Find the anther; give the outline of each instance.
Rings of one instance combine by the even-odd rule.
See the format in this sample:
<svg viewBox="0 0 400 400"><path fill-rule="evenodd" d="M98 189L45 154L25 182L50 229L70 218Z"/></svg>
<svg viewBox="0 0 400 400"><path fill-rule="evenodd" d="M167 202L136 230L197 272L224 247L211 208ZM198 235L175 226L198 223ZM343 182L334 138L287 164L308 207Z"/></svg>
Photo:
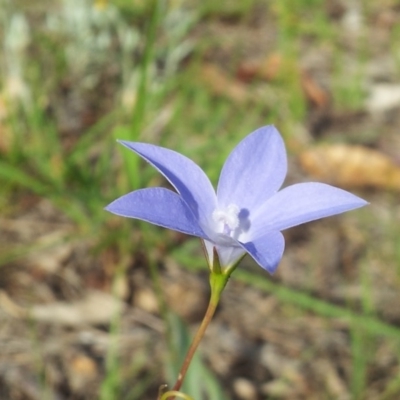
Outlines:
<svg viewBox="0 0 400 400"><path fill-rule="evenodd" d="M229 234L233 231L239 227L239 207L233 204L231 204L224 210L217 209L214 211L212 216L215 222L221 224L219 228L222 232L221 233Z"/></svg>

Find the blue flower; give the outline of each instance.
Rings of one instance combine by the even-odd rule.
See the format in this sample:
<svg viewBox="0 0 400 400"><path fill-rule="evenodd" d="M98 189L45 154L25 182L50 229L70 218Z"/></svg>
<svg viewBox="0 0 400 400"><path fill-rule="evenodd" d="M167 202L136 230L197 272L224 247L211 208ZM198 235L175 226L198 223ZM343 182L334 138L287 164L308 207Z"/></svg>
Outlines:
<svg viewBox="0 0 400 400"><path fill-rule="evenodd" d="M219 262L223 271L231 270L247 252L263 268L271 273L275 271L281 259L284 249L284 237L280 231L307 222L362 207L368 202L344 190L322 183L298 183L279 190L287 174L287 159L284 143L279 133L274 126L266 126L256 130L243 139L230 154L223 167L216 192L208 178L200 167L188 158L174 151L150 144L122 141L121 143L150 163L156 169L170 182L177 192L161 187L136 190L119 198L107 206L106 210L121 216L139 219L164 227L201 238L204 242L210 269L214 264L214 251L218 254Z"/></svg>

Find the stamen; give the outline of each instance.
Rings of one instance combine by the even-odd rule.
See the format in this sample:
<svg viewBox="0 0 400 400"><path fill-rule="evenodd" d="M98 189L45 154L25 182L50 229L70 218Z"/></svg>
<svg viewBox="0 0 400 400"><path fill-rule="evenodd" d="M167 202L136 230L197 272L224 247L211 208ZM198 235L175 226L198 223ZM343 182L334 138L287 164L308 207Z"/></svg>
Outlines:
<svg viewBox="0 0 400 400"><path fill-rule="evenodd" d="M238 206L231 204L224 210L217 209L214 211L212 216L215 222L219 223L220 225L218 229L220 233L224 233L228 235L233 231L238 228L240 223L238 215L240 210Z"/></svg>

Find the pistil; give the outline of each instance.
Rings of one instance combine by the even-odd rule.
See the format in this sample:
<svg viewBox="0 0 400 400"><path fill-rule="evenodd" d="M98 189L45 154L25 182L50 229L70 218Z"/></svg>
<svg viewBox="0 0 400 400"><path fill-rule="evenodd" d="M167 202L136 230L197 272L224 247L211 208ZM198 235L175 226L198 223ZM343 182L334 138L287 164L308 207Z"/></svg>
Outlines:
<svg viewBox="0 0 400 400"><path fill-rule="evenodd" d="M214 211L212 216L214 221L218 224L217 227L218 232L225 234L231 237L233 233L239 226L239 211L240 211L239 207L234 204L230 204L226 209L220 210L222 209L217 209Z"/></svg>

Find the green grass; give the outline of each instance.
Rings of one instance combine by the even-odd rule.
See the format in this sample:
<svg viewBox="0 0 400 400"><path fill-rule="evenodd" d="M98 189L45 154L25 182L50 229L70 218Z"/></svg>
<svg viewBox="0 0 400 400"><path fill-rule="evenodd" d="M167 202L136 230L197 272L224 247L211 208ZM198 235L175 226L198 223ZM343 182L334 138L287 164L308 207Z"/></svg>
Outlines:
<svg viewBox="0 0 400 400"><path fill-rule="evenodd" d="M255 128L268 123L278 124L287 138L292 137L291 128L306 122L308 106L301 84L300 56L305 46L328 46L333 63L331 81L334 107L339 110L357 110L361 108L365 95L363 87L366 61L370 56L366 42L362 40L356 45L355 67L349 75L345 61L353 55L343 46L339 27L329 19L321 1L275 1L268 7L261 1L216 3L212 1L199 2L193 8L184 1L172 4L159 0L148 2L119 0L111 3L118 16L103 26L98 22L91 28L96 34L109 33L120 46L111 46L109 59L99 58L78 71L64 51L65 44L81 44L73 34L48 32L27 12L33 39L26 48L7 53L21 68L21 78L30 92L30 103L3 93L1 98L7 106L7 113L0 126L11 133L7 151L0 155L0 184L4 195L0 203L5 217L18 217L19 202L25 195L46 199L74 224L75 234L47 243L14 244L1 250L0 267L47 247L56 246L59 241L87 240L93 243L94 252L99 254L107 248L116 248L119 258L129 263L133 254L143 247L147 249L170 242L169 234L140 224L140 241L132 243L132 223L125 221L116 222L117 229L108 229L117 220L102 210L106 204L127 191L161 183L161 178L129 151L116 144L116 139L148 141L172 148L183 153L197 161L215 184L224 160L236 143ZM214 46L223 46L225 38L187 40L191 31L200 25L218 19L238 24L251 24L257 9L270 12L277 26L277 39L268 51L282 54L282 68L271 82L256 82L246 87L255 100L238 104L228 97L216 95L200 78L202 63ZM378 339L397 344L400 339L400 328L386 322L376 315L372 296L373 278L368 271L367 261L363 260L361 276L362 310L336 305L241 270L236 271L233 278L261 291L273 295L282 303L303 313L311 313L326 319L341 319L347 322L351 338L352 375L350 383L353 399L363 398L368 388L368 370L373 362L373 353ZM96 122L78 133L70 145L64 141L56 113L64 107L62 89L71 93L76 91L90 104L101 85L85 89L84 82L100 82L113 68L119 71L118 79L109 80L116 97L107 100L107 110L96 116ZM121 367L116 350L111 348L100 398L104 400L119 397L134 400L140 398L156 378L150 374L126 395L122 394ZM149 260L149 268L170 337L166 340L171 352L185 350L189 339L185 323L178 320L170 321L170 312L164 302L155 260ZM199 400L207 393L210 398L223 399L223 391L199 357L195 361L185 390ZM182 248L172 249L170 254L184 266L195 271L204 267L197 241L188 241ZM21 1L17 5L1 0L2 21L17 11L23 13L27 2ZM133 44L125 52L116 31L132 27ZM389 398L400 391L400 380L394 375L382 398ZM129 369L133 380L145 362L139 356ZM0 67L0 81L5 87L9 78L5 62ZM170 380L176 373L176 362L167 366ZM392 32L393 52L400 32L397 27ZM122 96L124 90L134 98L133 102L124 103ZM400 252L393 246L399 275ZM119 328L117 320L111 333L117 337ZM39 10L41 16L56 11ZM393 238L398 245L400 235L395 232ZM121 265L122 275L128 265Z"/></svg>

